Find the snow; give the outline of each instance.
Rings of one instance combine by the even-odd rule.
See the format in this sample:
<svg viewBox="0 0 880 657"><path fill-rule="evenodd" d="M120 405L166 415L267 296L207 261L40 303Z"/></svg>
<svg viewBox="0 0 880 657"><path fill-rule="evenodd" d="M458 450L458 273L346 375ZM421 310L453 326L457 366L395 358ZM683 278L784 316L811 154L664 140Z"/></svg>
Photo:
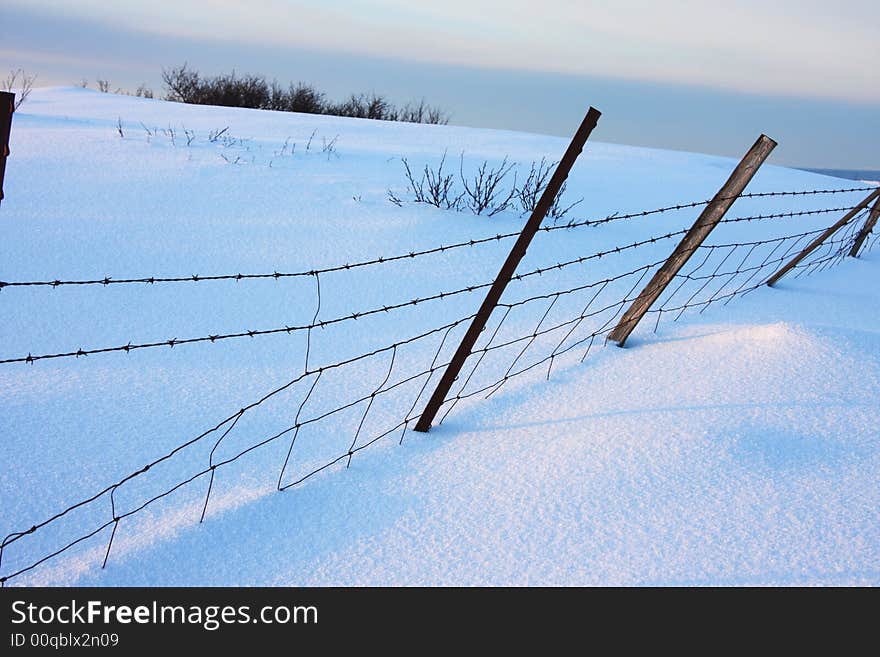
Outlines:
<svg viewBox="0 0 880 657"><path fill-rule="evenodd" d="M11 580L9 584L99 585L880 584L880 446L876 418L880 388L880 293L875 285L880 259L875 250L809 277L786 277L779 285L654 326L646 317L623 349L596 347L582 364L579 349L553 363L511 380L493 396L465 399L429 434L394 433L283 493L275 490L290 434L216 471L204 524L199 524L208 482L205 476L118 523L106 569L102 569L110 528ZM512 211L490 218L386 201L386 189L404 190L402 156L417 167L465 152L465 167L509 157L522 164L561 155L567 140L540 135L181 105L66 88L37 89L15 117L1 216L0 281L302 271L517 231L524 219ZM4 466L0 472L0 533L21 531L94 494L304 372L307 335L296 333L0 367L0 433ZM8 288L1 290L0 358L310 323L317 309L315 279L306 278L98 287ZM569 196L586 198L572 215L594 218L710 198L736 164L729 158L603 144L601 122L570 177ZM320 320L492 280L512 242L506 241L321 276ZM483 299L478 291L314 330L309 337L310 366L328 365L468 316ZM688 227L699 208L539 235L519 269L520 273ZM511 283L504 300L517 300L595 281L665 258L676 242L669 240ZM17 571L113 518L107 495L4 548L0 576ZM300 429L284 481L290 482L349 450L366 405L362 403ZM291 425L314 379L312 374L247 413L216 449L221 460ZM323 374L302 413L311 418L372 393L389 371L389 351ZM116 490L113 504L123 513L206 467L218 435L190 447ZM749 241L828 226L842 213L721 225L710 242ZM358 436L358 446L396 425L409 411L423 378L377 397ZM739 200L729 216L854 205L863 193ZM748 191L802 190L857 186L816 174L766 165ZM426 369L440 346L440 333L397 351L391 382ZM529 335L548 304L542 301L514 308L503 326L503 337ZM474 388L498 378L523 346L488 353L472 384ZM586 292L565 297L553 308L547 324L581 312ZM524 359L548 354L559 334L538 339ZM631 277L603 293L616 302L636 281ZM226 128L234 143L209 143L208 133ZM446 358L465 327L458 326L442 348ZM337 137L334 154L321 152L323 144ZM183 129L197 134L188 147Z"/></svg>

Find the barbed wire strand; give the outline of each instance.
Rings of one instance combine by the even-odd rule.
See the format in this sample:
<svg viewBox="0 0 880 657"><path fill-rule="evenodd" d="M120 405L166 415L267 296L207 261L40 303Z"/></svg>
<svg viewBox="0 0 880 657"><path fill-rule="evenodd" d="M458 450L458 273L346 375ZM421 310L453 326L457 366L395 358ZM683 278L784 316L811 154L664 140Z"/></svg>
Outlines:
<svg viewBox="0 0 880 657"><path fill-rule="evenodd" d="M321 268L290 272L274 272L206 275L126 277L120 278L107 276L89 279L64 279L57 277L50 280L10 281L0 281L0 289L16 287L50 287L132 285L151 285L167 283L180 283L282 279L297 278L345 271L422 257L514 238L520 236L520 230L418 250L391 256L381 256L360 261ZM540 226L539 231L547 232L599 225L699 207L709 204L714 198L671 205L653 209L623 214L614 213L599 219L572 220L561 224ZM746 193L731 197L723 197L718 200L795 196L822 195L874 191L874 186L839 189ZM750 221L765 218L791 217L847 210L853 208L829 208L820 210L785 213L729 219L725 221Z"/></svg>
<svg viewBox="0 0 880 657"><path fill-rule="evenodd" d="M163 347L173 347L186 344L207 343L213 344L222 341L250 337L295 333L318 327L322 328L375 315L417 306L432 301L442 300L490 287L494 280L480 284L467 286L381 307L375 307L367 310L309 324L240 331L236 332L181 339L177 338L143 343L134 343L130 341L124 345L86 349L80 348L74 351L35 355L29 352L27 356L0 359L0 364L24 363L29 364L42 360L66 358L77 358L97 354L129 352L138 350ZM675 237L685 234L688 230L679 230L563 262L514 275L511 280L519 281L555 270L559 270L576 265Z"/></svg>

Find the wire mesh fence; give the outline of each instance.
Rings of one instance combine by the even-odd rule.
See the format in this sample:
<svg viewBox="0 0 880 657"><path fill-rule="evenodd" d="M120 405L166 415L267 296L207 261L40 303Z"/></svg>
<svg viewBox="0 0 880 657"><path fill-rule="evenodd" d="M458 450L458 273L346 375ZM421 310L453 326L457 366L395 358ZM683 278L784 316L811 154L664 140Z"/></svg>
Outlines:
<svg viewBox="0 0 880 657"><path fill-rule="evenodd" d="M377 443L400 444L406 440L433 386L448 363L489 281L468 284L321 320L322 278L329 274L357 275L358 270L430 257L516 238L516 232L309 271L201 276L161 276L2 282L0 288L114 286L304 278L314 281L312 321L290 326L261 328L188 338L175 338L0 357L0 366L197 343L218 344L236 338L299 333L305 336L303 370L197 434L189 436L76 501L59 504L59 511L8 533L0 544L0 583L19 582L60 561L58 556L76 557L80 568L109 564L116 550L137 550L138 538L156 536L172 517L179 524L202 522L225 505L244 476L255 476L258 489L285 491L331 469L350 467L355 456ZM495 395L513 380L529 383L552 377L554 371L585 361L594 350L603 347L627 306L640 298L642 287L664 262L693 219L691 211L710 202L697 201L643 211L542 227L540 236L567 239L570 248L580 249L586 240L569 240L569 231L608 228L589 233L596 250L555 261L531 262L515 275L440 410L441 423L468 405ZM784 264L827 229L827 218L858 208L852 196L873 190L872 186L838 189L750 193L737 196L761 210L723 219L708 241L695 248L688 263L649 310L650 318L640 329L658 331L661 324L729 302L760 287ZM428 327L363 351L325 362L315 356L313 332L344 323L349 331L358 319L418 311L430 304ZM839 264L850 251L870 211L865 207L794 268L792 276L808 276ZM844 199L830 207L774 208L768 201L787 203L792 197ZM869 235L862 249L874 249L878 236ZM618 231L608 225L626 222L628 230ZM753 236L755 223L763 226L759 240ZM621 234L649 236L622 240Z"/></svg>

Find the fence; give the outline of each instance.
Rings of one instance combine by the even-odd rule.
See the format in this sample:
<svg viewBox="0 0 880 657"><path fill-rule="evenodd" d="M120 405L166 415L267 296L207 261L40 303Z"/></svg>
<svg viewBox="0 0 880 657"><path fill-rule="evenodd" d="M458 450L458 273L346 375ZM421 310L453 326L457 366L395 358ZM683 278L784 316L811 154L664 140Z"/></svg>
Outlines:
<svg viewBox="0 0 880 657"><path fill-rule="evenodd" d="M4 357L0 365L36 364L40 361L227 341L276 334L306 334L305 362L302 371L205 430L182 441L122 476L44 519L7 535L0 544L0 583L13 582L59 556L81 550L106 567L119 536L124 530L153 532L149 524L137 525L138 518L176 495L191 503L193 521L204 522L225 475L234 480L231 465L245 461L270 474L275 489L283 492L335 466L350 466L355 455L381 441L403 443L409 429L430 427L434 414L427 418L423 408L430 393L438 400L435 412L441 424L460 404L494 395L512 380L549 379L555 368L574 365L610 339L622 343L638 325L656 331L662 319L678 320L687 311L703 312L715 303L726 304L785 274L797 277L819 272L876 245L878 237L871 232L877 217L879 189L862 187L746 193L744 183L731 192L726 186L713 198L618 215L570 221L561 225L533 226L536 239L588 230L608 243L594 252L516 272L516 264L509 272L509 286L489 306L476 330L481 311L449 317L418 333L322 366L310 362L313 330L356 322L359 318L396 313L428 303L442 309L457 297L468 308L499 280L480 282L321 320L321 278L331 273L349 276L365 268L380 268L390 263L442 257L450 252L522 239L518 231L309 271L246 273L200 276L0 281L3 295L20 288L49 287L62 290L70 286L209 285L212 281L305 278L315 281L315 314L311 323L180 338ZM824 206L725 216L725 211L748 199L753 204L792 200L842 199ZM245 428L258 409L280 401L294 410L293 419L268 431L259 423ZM692 239L695 226L680 225L696 209L703 209L695 227L705 226L704 217L712 215L711 227L698 240ZM614 223L648 236L620 242L615 230L597 230ZM805 230L802 221L828 215L837 220ZM343 389L340 380L363 382L362 390ZM755 223L764 227L760 239L748 239ZM462 351L463 338L470 326L475 340ZM302 443L315 437L318 427L326 427L318 442ZM457 352L465 353L452 375ZM675 255L677 267L670 270L670 251Z"/></svg>
<svg viewBox="0 0 880 657"><path fill-rule="evenodd" d="M0 92L0 202L4 199L3 188L3 183L5 174L6 160L10 153L9 148L9 143L11 128L12 116L14 112L15 104L15 94L8 92Z"/></svg>

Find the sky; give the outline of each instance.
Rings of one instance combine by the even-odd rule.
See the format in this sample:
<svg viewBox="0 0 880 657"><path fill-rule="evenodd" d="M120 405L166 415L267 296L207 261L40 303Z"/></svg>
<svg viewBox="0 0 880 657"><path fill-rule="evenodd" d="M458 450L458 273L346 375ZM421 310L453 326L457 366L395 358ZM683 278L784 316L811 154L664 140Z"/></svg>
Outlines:
<svg viewBox="0 0 880 657"><path fill-rule="evenodd" d="M84 80L108 79L112 85L132 89L142 82L162 93L161 70L186 62L201 73L250 72L287 82L306 81L339 98L356 91L382 93L398 103L423 98L448 110L454 124L522 130L569 136L591 104L604 112L597 140L735 156L742 154L762 131L780 142L772 161L793 166L880 169L880 76L878 72L880 5L876 0L773 0L730 0L724 3L692 0L446 0L442 3L397 0L5 0L0 11L0 70L22 67L38 76L38 85L69 85Z"/></svg>

